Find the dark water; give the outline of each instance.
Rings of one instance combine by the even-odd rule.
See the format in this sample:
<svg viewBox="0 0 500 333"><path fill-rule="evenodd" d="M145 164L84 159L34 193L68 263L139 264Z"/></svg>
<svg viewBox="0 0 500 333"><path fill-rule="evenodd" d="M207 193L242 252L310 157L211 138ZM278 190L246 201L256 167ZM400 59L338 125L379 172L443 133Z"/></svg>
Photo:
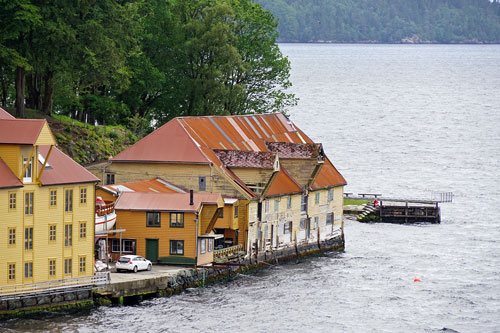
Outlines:
<svg viewBox="0 0 500 333"><path fill-rule="evenodd" d="M431 191L453 191L454 203L442 205L443 220L440 225L370 225L346 221L346 249L344 253L332 253L296 264L273 267L254 276L241 276L231 283L192 292L166 299L154 299L133 307L100 308L78 314L53 315L27 320L13 320L0 324L0 330L108 332L133 331L312 332L437 332L445 328L463 332L500 332L500 218L497 213L500 202L500 46L318 45L286 44L280 46L292 63L292 79L295 93L301 98L298 107L291 112L291 119L316 141L322 142L329 157L348 180L347 192L377 192L385 195L429 197ZM412 282L417 276L422 282Z"/></svg>

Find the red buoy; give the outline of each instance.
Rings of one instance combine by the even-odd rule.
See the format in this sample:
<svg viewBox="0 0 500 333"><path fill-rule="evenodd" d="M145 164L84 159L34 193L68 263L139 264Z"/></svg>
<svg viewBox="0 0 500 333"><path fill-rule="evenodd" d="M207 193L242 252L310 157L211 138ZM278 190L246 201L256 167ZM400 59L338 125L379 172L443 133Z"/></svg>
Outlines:
<svg viewBox="0 0 500 333"><path fill-rule="evenodd" d="M414 282L420 282L422 281L418 278L416 278L415 277Z"/></svg>

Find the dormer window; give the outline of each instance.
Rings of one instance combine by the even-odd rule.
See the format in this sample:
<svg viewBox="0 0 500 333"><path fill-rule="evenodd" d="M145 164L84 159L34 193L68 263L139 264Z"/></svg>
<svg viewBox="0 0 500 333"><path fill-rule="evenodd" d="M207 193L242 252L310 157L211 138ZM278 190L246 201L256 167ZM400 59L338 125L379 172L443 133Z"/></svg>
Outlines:
<svg viewBox="0 0 500 333"><path fill-rule="evenodd" d="M26 168L25 172L23 176L23 182L32 182L32 168L33 162L32 164L33 159L32 158L29 162L28 166ZM28 158L26 156L23 161L23 168L25 167L28 162Z"/></svg>

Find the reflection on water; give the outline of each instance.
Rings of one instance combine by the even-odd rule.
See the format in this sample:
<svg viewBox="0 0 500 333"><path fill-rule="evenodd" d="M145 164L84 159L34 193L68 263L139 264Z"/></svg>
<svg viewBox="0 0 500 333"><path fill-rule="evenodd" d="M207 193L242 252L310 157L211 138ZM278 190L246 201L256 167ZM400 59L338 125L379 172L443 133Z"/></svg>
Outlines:
<svg viewBox="0 0 500 333"><path fill-rule="evenodd" d="M0 323L0 329L20 331L52 331L110 332L137 331L306 332L310 331L341 332L383 331L388 332L433 332L448 328L463 332L500 331L500 281L498 274L500 263L500 236L495 209L500 201L500 97L500 46L386 45L323 45L285 44L280 46L292 63L293 90L301 100L291 114L291 119L315 141L322 142L329 157L348 180L347 192L375 192L396 196L429 196L431 191L453 191L454 203L442 205L443 222L439 225L418 225L362 224L352 221L346 221L346 250L342 253L331 253L294 264L276 266L252 276L241 275L233 282L204 289L196 289L175 297L149 300L133 307L104 307L76 314L52 315ZM422 282L413 282L417 276Z"/></svg>

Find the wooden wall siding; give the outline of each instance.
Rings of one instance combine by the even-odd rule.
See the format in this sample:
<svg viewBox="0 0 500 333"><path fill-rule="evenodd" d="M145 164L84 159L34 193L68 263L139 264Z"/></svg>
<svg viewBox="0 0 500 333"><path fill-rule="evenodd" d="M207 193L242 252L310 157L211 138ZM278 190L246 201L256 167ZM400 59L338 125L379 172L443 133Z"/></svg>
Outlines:
<svg viewBox="0 0 500 333"><path fill-rule="evenodd" d="M116 197L107 191L103 190L99 188L97 188L96 191L96 197L100 197L105 201L111 201L113 202L117 200L117 197Z"/></svg>
<svg viewBox="0 0 500 333"><path fill-rule="evenodd" d="M146 212L130 211L117 211L117 212L117 229L127 229L122 234L123 239L136 239L136 254L146 257L145 248L146 239L158 239L159 247L159 257L170 256L170 240L184 240L184 257L195 258L196 248L196 225L194 213L184 213L184 228L170 228L170 212L161 212L161 227L146 227ZM118 234L115 236L109 235L110 238L119 238Z"/></svg>
<svg viewBox="0 0 500 333"><path fill-rule="evenodd" d="M18 189L0 189L0 253L16 264L16 279L13 283L19 284L26 283L31 283L82 276L90 276L94 274L93 268L94 220L94 203L95 199L94 184L64 185L41 187L34 184L30 184ZM64 247L64 215L64 188L72 188L74 192L73 209L71 220L66 222L73 226L72 247ZM34 203L33 216L25 216L24 211L24 192L34 191ZM33 227L33 251L24 251L24 227ZM0 263L0 286L9 283L7 273L7 264ZM33 279L24 279L24 262L33 261ZM8 228L16 228L16 244L12 246L8 245ZM64 275L64 258L72 258L72 274ZM50 258L56 260L56 275L49 278L48 262ZM87 188L87 204L80 205L79 190L82 186ZM79 256L86 256L86 272L81 275L79 271ZM9 210L9 193L16 193L16 210ZM56 241L49 241L49 225L56 225ZM57 190L56 207L50 207L50 190ZM86 223L86 237L80 240L80 223Z"/></svg>
<svg viewBox="0 0 500 333"><path fill-rule="evenodd" d="M12 171L13 173L19 177L20 169L19 171L20 150L18 145L12 145L0 144L0 155L2 159L5 163Z"/></svg>
<svg viewBox="0 0 500 333"><path fill-rule="evenodd" d="M254 184L261 183L263 188L267 184L274 170L270 169L242 168L231 168L231 172L232 171L246 184Z"/></svg>
<svg viewBox="0 0 500 333"><path fill-rule="evenodd" d="M216 222L215 227L216 228L233 228L234 224L233 225L234 219L234 206L232 205L225 205L223 209L223 217L221 218L219 217Z"/></svg>
<svg viewBox="0 0 500 333"><path fill-rule="evenodd" d="M106 166L110 164L110 162L108 161L102 161L104 162L97 163L90 165L86 166L85 168L95 176L102 181L101 182L100 184L105 184L105 177L106 177L103 172L103 170Z"/></svg>
<svg viewBox="0 0 500 333"><path fill-rule="evenodd" d="M213 257L214 259L213 253L214 255L213 248L212 251L208 251L208 239L199 239L198 242L205 241L206 243L206 251L203 255L201 252L201 245L198 246L198 257L197 264L199 265L203 265L208 264L213 262Z"/></svg>
<svg viewBox="0 0 500 333"><path fill-rule="evenodd" d="M202 210L200 214L200 222L199 235L203 235L209 225L211 220L217 209L217 205L204 205Z"/></svg>
<svg viewBox="0 0 500 333"><path fill-rule="evenodd" d="M45 123L39 135L35 144L39 146L42 145L56 145L56 141L50 130L48 123Z"/></svg>
<svg viewBox="0 0 500 333"><path fill-rule="evenodd" d="M248 225L248 219L249 205L250 201L246 200L239 200L238 203L239 207L238 230L239 230L238 241L239 244L243 244L244 248L246 248L247 241Z"/></svg>
<svg viewBox="0 0 500 333"><path fill-rule="evenodd" d="M317 163L317 159L281 159L280 162L301 187L305 186L308 182Z"/></svg>

